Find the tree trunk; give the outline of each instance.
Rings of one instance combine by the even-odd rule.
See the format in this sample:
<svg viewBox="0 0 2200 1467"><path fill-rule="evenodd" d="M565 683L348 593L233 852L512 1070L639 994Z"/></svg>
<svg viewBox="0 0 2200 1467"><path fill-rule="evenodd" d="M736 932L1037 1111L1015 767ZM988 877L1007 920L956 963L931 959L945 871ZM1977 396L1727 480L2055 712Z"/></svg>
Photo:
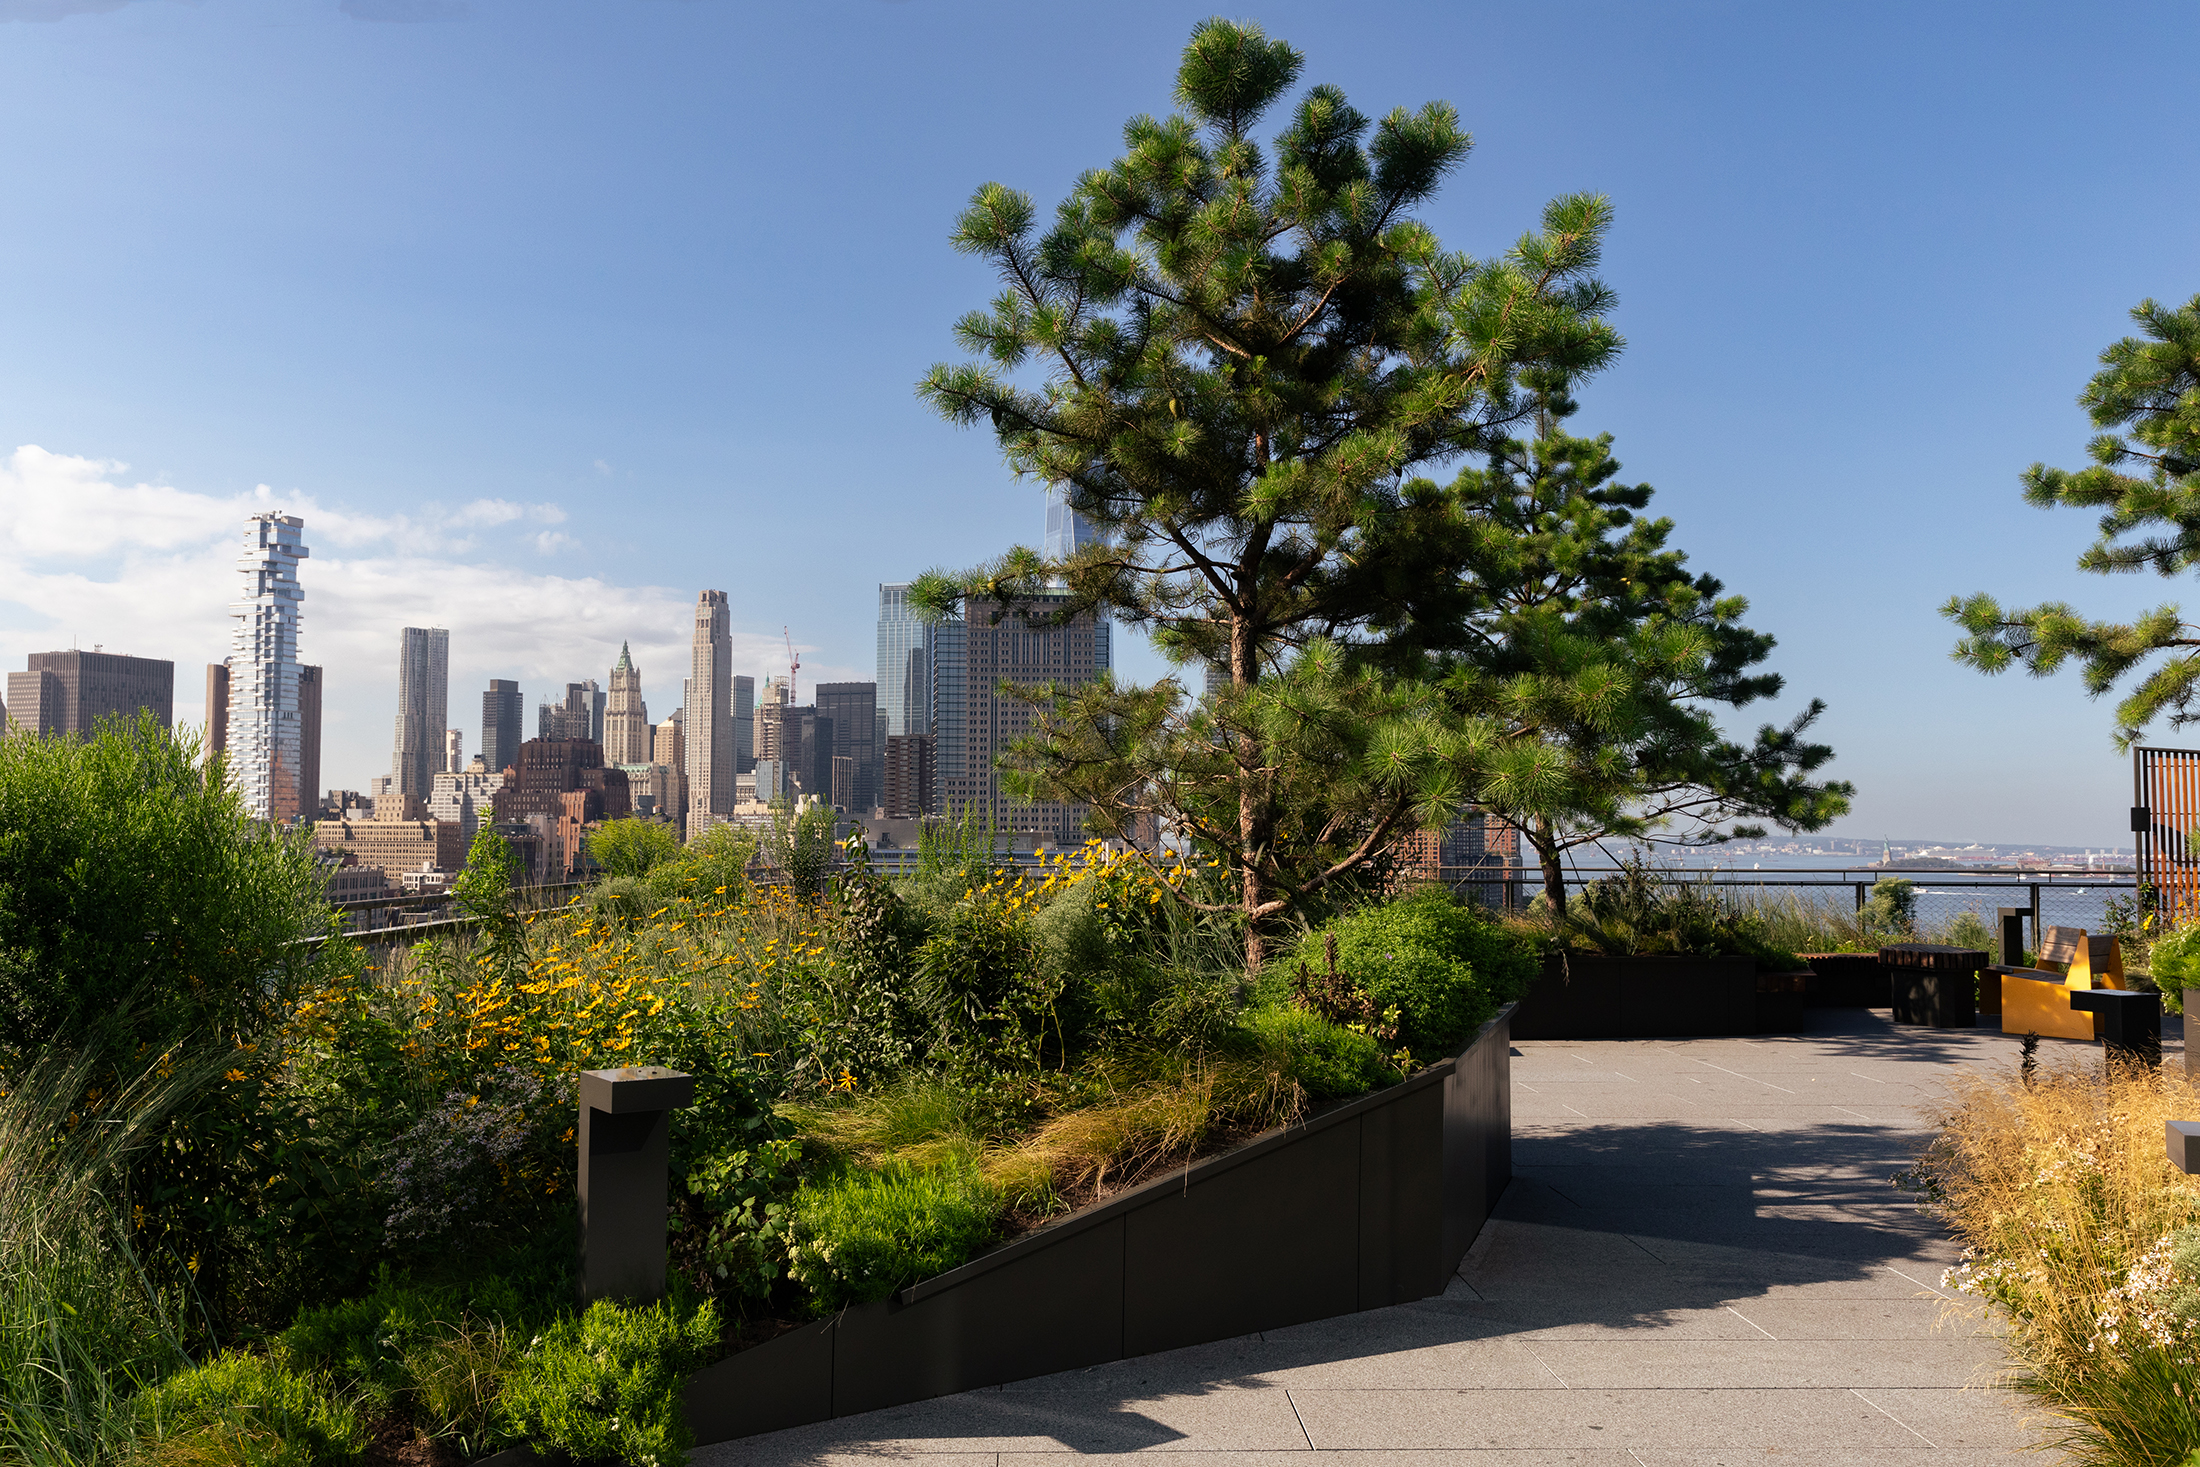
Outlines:
<svg viewBox="0 0 2200 1467"><path fill-rule="evenodd" d="M1534 821L1533 831L1522 829L1535 850L1544 882L1545 895L1555 917L1564 917L1567 907L1567 898L1560 853L1549 821L1540 818Z"/></svg>
<svg viewBox="0 0 2200 1467"><path fill-rule="evenodd" d="M1262 745L1248 732L1240 731L1237 761L1239 781L1239 828L1242 908L1246 917L1246 966L1248 974L1257 973L1265 960L1264 920L1253 916L1268 900L1268 887L1261 870L1261 861L1270 844L1274 819L1258 774L1264 763ZM1257 651L1248 619L1240 613L1232 618L1231 671L1233 685L1241 690L1252 687L1259 679Z"/></svg>

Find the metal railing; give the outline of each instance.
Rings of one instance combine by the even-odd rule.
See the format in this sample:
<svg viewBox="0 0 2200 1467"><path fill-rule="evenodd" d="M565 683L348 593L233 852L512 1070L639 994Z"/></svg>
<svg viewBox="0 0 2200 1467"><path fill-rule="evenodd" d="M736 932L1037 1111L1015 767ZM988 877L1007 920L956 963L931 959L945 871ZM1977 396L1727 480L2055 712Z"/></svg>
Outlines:
<svg viewBox="0 0 2200 1467"><path fill-rule="evenodd" d="M1860 913L1868 906L1873 888L1884 880L1910 882L1920 927L1938 927L1969 911L1992 931L1997 910L2007 906L2026 910L2034 943L2045 927L2061 925L2100 930L2110 899L2136 899L2139 883L2134 872L2048 870L2037 867L1906 868L1846 868L1694 869L1666 867L1645 871L1650 878L1670 885L1701 884L1731 895L1752 891L1770 896L1830 897ZM1544 890L1544 878L1538 868L1495 864L1441 867L1439 877L1453 889L1495 908L1517 912ZM1593 881L1621 874L1623 867L1568 867L1564 878L1570 895Z"/></svg>

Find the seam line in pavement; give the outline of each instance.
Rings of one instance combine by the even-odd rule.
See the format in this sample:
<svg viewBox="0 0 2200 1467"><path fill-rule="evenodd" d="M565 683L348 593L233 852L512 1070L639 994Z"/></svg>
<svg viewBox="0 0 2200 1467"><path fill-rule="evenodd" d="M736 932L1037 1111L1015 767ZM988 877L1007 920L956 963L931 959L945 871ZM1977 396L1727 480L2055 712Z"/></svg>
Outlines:
<svg viewBox="0 0 2200 1467"><path fill-rule="evenodd" d="M1286 1401L1290 1404L1295 1420L1301 1429L1302 1437L1307 1442L1307 1449L1311 1452L1316 1450L1311 1440L1310 1434L1306 1428L1290 1389L1286 1387L1285 1394Z"/></svg>
<svg viewBox="0 0 2200 1467"><path fill-rule="evenodd" d="M1770 1340L1778 1340L1777 1336L1766 1330L1731 1305L1725 1305L1727 1311L1735 1314L1737 1318L1742 1320Z"/></svg>
<svg viewBox="0 0 2200 1467"><path fill-rule="evenodd" d="M1694 1062L1719 1071L1792 1095L1798 1093L1793 1091L1736 1071L1701 1060L1695 1060Z"/></svg>
<svg viewBox="0 0 2200 1467"><path fill-rule="evenodd" d="M1898 1425L1909 1431L1934 1450L1940 1450L1935 1443L1907 1423L1866 1396L1860 1391L1851 1388L1850 1392Z"/></svg>
<svg viewBox="0 0 2200 1467"><path fill-rule="evenodd" d="M1891 1265L1882 1265L1899 1276L1930 1291L1938 1297L1944 1299L1949 1299L1954 1297L1936 1286L1922 1281Z"/></svg>

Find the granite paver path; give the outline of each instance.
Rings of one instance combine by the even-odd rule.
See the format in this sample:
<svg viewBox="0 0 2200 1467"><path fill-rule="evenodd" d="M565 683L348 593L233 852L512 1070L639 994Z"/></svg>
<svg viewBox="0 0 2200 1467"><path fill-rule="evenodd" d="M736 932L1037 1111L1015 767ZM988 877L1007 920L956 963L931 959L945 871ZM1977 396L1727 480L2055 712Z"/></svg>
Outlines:
<svg viewBox="0 0 2200 1467"><path fill-rule="evenodd" d="M2004 1362L1996 1340L1937 1288L1955 1249L1889 1182L1924 1140L1924 1113L1955 1068L2015 1066L2016 1044L1995 1032L1898 1029L1883 1012L1813 1011L1803 1036L1662 1041L1518 1041L1513 1048L1515 1181L1443 1297L697 1449L695 1467L789 1467L842 1460L919 1457L938 1467L1043 1467L1068 1457L1154 1452L1252 1467L1288 1467L1325 1453L1383 1454L1405 1467L1763 1463L1946 1465L2055 1460L2031 1452L2019 1400L1992 1385Z"/></svg>

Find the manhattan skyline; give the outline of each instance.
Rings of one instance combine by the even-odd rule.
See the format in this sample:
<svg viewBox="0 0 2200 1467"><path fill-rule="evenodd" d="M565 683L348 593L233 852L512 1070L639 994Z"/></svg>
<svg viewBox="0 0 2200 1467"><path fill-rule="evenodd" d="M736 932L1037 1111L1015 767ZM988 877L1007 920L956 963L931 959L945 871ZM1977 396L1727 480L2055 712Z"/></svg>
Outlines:
<svg viewBox="0 0 2200 1467"><path fill-rule="evenodd" d="M218 592L246 514L300 515L314 546L300 659L327 667L323 784L358 788L386 767L399 627L448 626L458 725L491 677L520 680L528 709L575 679L604 679L628 639L653 714L676 705L696 589L725 587L734 674L780 675L790 626L808 683L873 678L877 587L1041 542L1045 496L1004 469L990 437L941 425L911 391L997 284L946 237L973 188L998 179L1050 211L1081 171L1113 160L1127 116L1165 112L1176 48L1210 5L872 7L860 12L491 0L376 11L450 15L448 24L365 24L330 3L53 4L51 24L0 23L0 182L36 207L0 246L0 642L7 665L72 642L201 667L229 642ZM2090 429L2073 400L2138 299L2190 297L2195 202L2158 188L2200 153L2175 62L2200 36L2200 15L2174 6L1796 10L1289 4L1254 13L1367 113L1448 99L1478 145L1425 217L1449 249L1501 251L1561 192L1606 192L1617 213L1606 265L1627 352L1583 393L1577 432L1614 432L1625 479L1652 483L1693 566L1749 598L1788 694L1728 721L1741 734L1822 696L1833 774L1859 787L1839 835L1926 828L1950 839L2107 844L2123 839L2130 770L2075 678L1986 680L1949 662L1943 599L1977 590L2110 616L2189 597L2186 583L2076 575L2088 520L2024 507L2017 478L2029 463L2079 464ZM1544 58L1552 31L1598 35L1553 109ZM1139 680L1162 669L1123 632L1117 670ZM2149 200L2143 229L2099 227L2132 199ZM197 678L180 679L177 720L201 723ZM2098 147L2111 134L2149 139L2132 154Z"/></svg>

